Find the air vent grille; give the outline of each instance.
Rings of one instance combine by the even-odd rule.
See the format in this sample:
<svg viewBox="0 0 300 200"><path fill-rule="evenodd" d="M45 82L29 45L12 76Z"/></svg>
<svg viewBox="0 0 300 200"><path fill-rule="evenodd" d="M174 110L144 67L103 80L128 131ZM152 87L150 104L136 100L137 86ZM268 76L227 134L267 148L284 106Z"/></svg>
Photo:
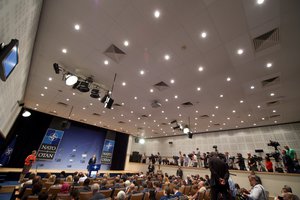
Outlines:
<svg viewBox="0 0 300 200"><path fill-rule="evenodd" d="M124 121L120 121L117 123L121 124L125 124L125 122Z"/></svg>
<svg viewBox="0 0 300 200"><path fill-rule="evenodd" d="M280 101L278 100L274 101L271 101L266 103L266 104L268 107L273 106L280 104Z"/></svg>
<svg viewBox="0 0 300 200"><path fill-rule="evenodd" d="M98 113L94 113L92 115L96 116L100 116L102 115Z"/></svg>
<svg viewBox="0 0 300 200"><path fill-rule="evenodd" d="M158 108L162 106L160 102L157 100L155 100L151 103L151 107L154 108Z"/></svg>
<svg viewBox="0 0 300 200"><path fill-rule="evenodd" d="M169 125L166 123L161 123L161 125Z"/></svg>
<svg viewBox="0 0 300 200"><path fill-rule="evenodd" d="M280 77L278 76L274 76L276 77L269 78L262 81L261 80L261 84L263 88L266 87L267 87L281 83L280 82Z"/></svg>
<svg viewBox="0 0 300 200"><path fill-rule="evenodd" d="M209 118L209 115L201 115L200 118L203 119Z"/></svg>
<svg viewBox="0 0 300 200"><path fill-rule="evenodd" d="M126 53L119 48L113 44L111 45L105 50L104 55L105 55L117 63L118 63L123 59L126 54Z"/></svg>
<svg viewBox="0 0 300 200"><path fill-rule="evenodd" d="M271 115L270 118L271 119L280 117L280 115L278 114L274 115Z"/></svg>
<svg viewBox="0 0 300 200"><path fill-rule="evenodd" d="M220 126L220 124L218 123L216 123L212 125L216 126Z"/></svg>
<svg viewBox="0 0 300 200"><path fill-rule="evenodd" d="M148 116L147 115L143 115L140 117L144 118L148 118Z"/></svg>
<svg viewBox="0 0 300 200"><path fill-rule="evenodd" d="M254 48L257 52L273 46L279 44L279 28L276 28L272 30L257 37L253 39Z"/></svg>
<svg viewBox="0 0 300 200"><path fill-rule="evenodd" d="M194 105L190 102L187 102L180 104L184 107L190 107Z"/></svg>
<svg viewBox="0 0 300 200"><path fill-rule="evenodd" d="M61 102L57 102L57 104L62 106L67 107L68 105L68 104Z"/></svg>
<svg viewBox="0 0 300 200"><path fill-rule="evenodd" d="M115 103L114 102L113 107L121 107L123 105L117 104L119 103Z"/></svg>
<svg viewBox="0 0 300 200"><path fill-rule="evenodd" d="M162 91L168 89L170 86L164 82L162 81L158 83L157 82L154 86L153 84L153 87L160 91Z"/></svg>

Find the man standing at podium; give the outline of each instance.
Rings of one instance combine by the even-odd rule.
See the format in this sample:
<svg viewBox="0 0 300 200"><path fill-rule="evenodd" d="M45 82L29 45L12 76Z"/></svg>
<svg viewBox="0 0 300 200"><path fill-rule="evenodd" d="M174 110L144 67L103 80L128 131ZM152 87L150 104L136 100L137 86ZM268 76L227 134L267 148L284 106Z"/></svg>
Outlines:
<svg viewBox="0 0 300 200"><path fill-rule="evenodd" d="M87 168L89 172L89 175L91 170L91 165L95 165L96 163L96 155L94 154L89 160Z"/></svg>

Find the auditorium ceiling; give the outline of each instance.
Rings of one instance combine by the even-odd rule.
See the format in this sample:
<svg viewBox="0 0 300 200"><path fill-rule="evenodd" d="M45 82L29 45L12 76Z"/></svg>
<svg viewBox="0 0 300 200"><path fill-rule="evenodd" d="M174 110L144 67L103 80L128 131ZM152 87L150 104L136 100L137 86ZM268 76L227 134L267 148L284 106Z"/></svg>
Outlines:
<svg viewBox="0 0 300 200"><path fill-rule="evenodd" d="M300 11L300 0L267 0L263 1L249 0L126 0L44 0L33 54L25 97L25 106L38 111L92 125L147 138L169 136L184 134L178 129L173 130L177 123L170 123L175 120L182 126L189 126L192 133L198 133L286 123L300 121L300 66ZM100 90L100 98L90 98L90 91L83 92L66 85L62 73L56 74L53 68L53 63L58 63L60 68L84 78L92 77L91 87L97 85ZM105 108L100 99L112 88L115 74L117 74L112 95L114 102L112 109Z"/></svg>

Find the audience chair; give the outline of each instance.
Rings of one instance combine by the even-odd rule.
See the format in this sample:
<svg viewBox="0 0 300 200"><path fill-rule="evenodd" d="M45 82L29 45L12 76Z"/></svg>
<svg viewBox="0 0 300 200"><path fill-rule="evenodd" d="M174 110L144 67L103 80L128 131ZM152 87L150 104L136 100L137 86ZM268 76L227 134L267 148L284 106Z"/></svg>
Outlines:
<svg viewBox="0 0 300 200"><path fill-rule="evenodd" d="M43 184L46 188L47 191L54 183L55 182L53 182L46 182Z"/></svg>
<svg viewBox="0 0 300 200"><path fill-rule="evenodd" d="M179 193L180 191L183 195L184 194L185 186L181 186L179 189Z"/></svg>
<svg viewBox="0 0 300 200"><path fill-rule="evenodd" d="M184 193L184 195L189 195L191 188L191 186L185 186Z"/></svg>
<svg viewBox="0 0 300 200"><path fill-rule="evenodd" d="M26 188L24 192L23 196L27 196L32 194L32 188ZM21 196L20 198L22 198Z"/></svg>
<svg viewBox="0 0 300 200"><path fill-rule="evenodd" d="M100 194L101 193L107 198L111 197L112 193L112 190L99 190Z"/></svg>
<svg viewBox="0 0 300 200"><path fill-rule="evenodd" d="M122 190L123 191L125 191L126 188L125 187L123 188L115 188L113 192L112 196L115 200L116 195L117 197L118 192Z"/></svg>
<svg viewBox="0 0 300 200"><path fill-rule="evenodd" d="M149 200L149 193L147 191L144 195L144 199L142 200Z"/></svg>
<svg viewBox="0 0 300 200"><path fill-rule="evenodd" d="M132 194L130 198L130 200L143 200L144 194L145 193L135 193L137 194Z"/></svg>
<svg viewBox="0 0 300 200"><path fill-rule="evenodd" d="M155 198L156 200L160 200L163 195L164 197L164 191L162 190L163 191L156 192Z"/></svg>
<svg viewBox="0 0 300 200"><path fill-rule="evenodd" d="M61 188L62 187L51 187L53 188L50 187L48 191L48 194L53 194L51 195L55 196L60 192Z"/></svg>
<svg viewBox="0 0 300 200"><path fill-rule="evenodd" d="M56 199L57 200L71 200L71 198L70 194L58 193Z"/></svg>
<svg viewBox="0 0 300 200"><path fill-rule="evenodd" d="M79 199L82 200L90 200L92 198L93 194L92 192L80 192L79 195Z"/></svg>

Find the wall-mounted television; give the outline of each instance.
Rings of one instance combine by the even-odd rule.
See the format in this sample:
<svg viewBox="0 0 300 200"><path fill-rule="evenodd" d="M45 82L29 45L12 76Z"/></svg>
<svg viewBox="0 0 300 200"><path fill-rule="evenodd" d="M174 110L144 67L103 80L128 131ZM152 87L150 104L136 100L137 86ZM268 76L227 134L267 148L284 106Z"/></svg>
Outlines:
<svg viewBox="0 0 300 200"><path fill-rule="evenodd" d="M19 59L18 47L19 41L16 39L12 39L9 44L8 44L4 46L3 43L1 44L0 49L0 77L2 81L6 81L9 76L12 72L18 63Z"/></svg>

